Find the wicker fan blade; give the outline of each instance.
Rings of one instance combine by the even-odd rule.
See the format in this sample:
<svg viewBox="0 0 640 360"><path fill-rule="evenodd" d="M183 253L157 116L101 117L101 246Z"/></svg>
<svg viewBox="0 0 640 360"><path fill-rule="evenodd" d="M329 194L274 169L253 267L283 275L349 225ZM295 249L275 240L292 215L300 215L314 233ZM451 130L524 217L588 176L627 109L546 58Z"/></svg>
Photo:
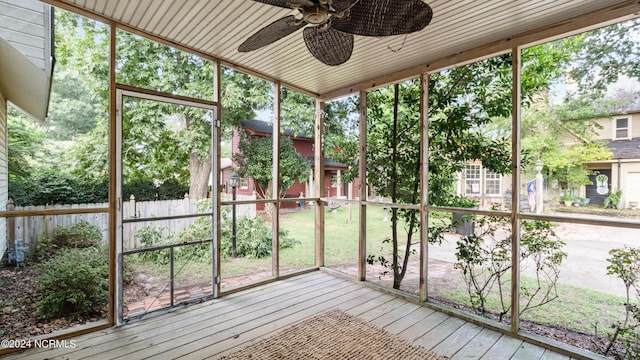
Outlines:
<svg viewBox="0 0 640 360"><path fill-rule="evenodd" d="M313 2L309 0L255 0L253 1L264 3L270 5L286 8L290 8L291 7L287 4L290 3L296 3L300 5L301 6L313 6Z"/></svg>
<svg viewBox="0 0 640 360"><path fill-rule="evenodd" d="M259 49L289 35L294 32L307 25L304 21L296 26L294 23L295 17L291 15L280 19L266 26L255 33L248 38L239 46L238 51L241 52L247 52Z"/></svg>
<svg viewBox="0 0 640 360"><path fill-rule="evenodd" d="M353 50L354 40L354 36L331 28L321 31L316 27L304 29L303 36L308 49L312 55L326 65L335 66L345 63L351 56Z"/></svg>
<svg viewBox="0 0 640 360"><path fill-rule="evenodd" d="M356 3L360 0L333 0L332 5L334 9L338 12L344 11L349 9L350 8Z"/></svg>
<svg viewBox="0 0 640 360"><path fill-rule="evenodd" d="M332 24L333 28L348 33L365 36L374 36L378 37L396 35L409 33L421 30L430 23L433 13L432 9L425 3L421 0L360 0L351 8L348 16L342 19L335 19Z"/></svg>

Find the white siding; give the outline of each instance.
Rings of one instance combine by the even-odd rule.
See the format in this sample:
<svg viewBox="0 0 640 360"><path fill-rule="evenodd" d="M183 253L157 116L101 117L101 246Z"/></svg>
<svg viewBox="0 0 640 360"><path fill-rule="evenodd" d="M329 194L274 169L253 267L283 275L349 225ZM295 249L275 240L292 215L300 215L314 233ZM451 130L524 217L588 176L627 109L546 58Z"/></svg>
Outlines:
<svg viewBox="0 0 640 360"><path fill-rule="evenodd" d="M4 38L13 46L28 58L32 62L41 69L48 72L49 61L50 57L50 43L48 39L50 23L49 15L50 17L49 7L38 1L32 0L0 0L0 37Z"/></svg>
<svg viewBox="0 0 640 360"><path fill-rule="evenodd" d="M0 92L0 211L6 210L8 198L8 180L7 157L7 103L1 90ZM0 260L2 260L6 251L7 243L6 218L0 218Z"/></svg>
<svg viewBox="0 0 640 360"><path fill-rule="evenodd" d="M629 127L631 138L635 138L640 137L640 113L630 113L628 114L612 115L612 116L605 118L596 119L596 121L601 128L598 131L596 138L600 140L613 140L615 133L615 120L621 118L629 118Z"/></svg>

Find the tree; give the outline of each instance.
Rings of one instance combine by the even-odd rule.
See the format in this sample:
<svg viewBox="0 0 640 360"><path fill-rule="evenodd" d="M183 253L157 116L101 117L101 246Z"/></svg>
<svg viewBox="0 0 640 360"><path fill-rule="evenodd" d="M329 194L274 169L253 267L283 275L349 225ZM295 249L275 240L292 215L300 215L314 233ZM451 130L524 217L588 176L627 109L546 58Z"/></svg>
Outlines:
<svg viewBox="0 0 640 360"><path fill-rule="evenodd" d="M343 181L349 182L358 177L359 132L359 98L356 96L351 96L326 103L324 108L325 142L325 157L338 161L348 166L347 170L343 174Z"/></svg>
<svg viewBox="0 0 640 360"><path fill-rule="evenodd" d="M133 181L163 182L176 180L189 184L190 196L196 197L206 197L211 170L211 134L212 114L198 109L174 106L146 101L137 102L129 99L123 114L125 142L123 152L124 169ZM201 58L137 36L123 31L117 31L117 82L170 93L208 99L213 97L213 64ZM99 116L106 120L108 97L108 30L106 26L64 11L58 11L56 15L57 54L62 68L73 69L80 74L78 78L94 97ZM222 75L223 131L230 131L231 125L241 119L254 118L254 109L265 107L269 97L269 82L223 66ZM107 166L97 168L96 164L106 165L108 160L107 127L99 125L90 133L80 137L72 152L80 157L74 168L75 173L89 173L91 177L98 179L106 175ZM72 120L68 118L54 121L51 125L57 130L63 121Z"/></svg>
<svg viewBox="0 0 640 360"><path fill-rule="evenodd" d="M162 181L187 171L183 164L188 164L189 193L192 198L207 198L208 183L212 165L210 148L212 119L213 114L196 108L140 101L129 112L125 112L123 116L130 113L132 118L131 127L126 129L132 143L123 145L133 157L129 159L131 171L142 168L149 172L155 171L157 174L147 174L148 177ZM118 33L117 50L120 65L117 74L117 80L125 84L132 85L199 98L211 99L213 95L213 63L197 56L121 31ZM146 157L133 155L140 148L149 150L154 154L149 159L147 150ZM155 140L153 144L144 144L151 139ZM152 166L144 167L150 161ZM168 168L173 164L173 169Z"/></svg>
<svg viewBox="0 0 640 360"><path fill-rule="evenodd" d="M591 183L589 177L593 172L587 168L587 164L594 161L611 159L612 154L603 141L597 141L596 136L599 126L595 119L606 115L597 110L603 102L593 102L589 103L573 102L552 106L542 99L533 104L523 116L521 131L522 141L521 145L524 152L528 153L532 158L540 159L549 176L557 178L559 182L569 188L579 187ZM567 137L575 139L572 143L563 143Z"/></svg>
<svg viewBox="0 0 640 360"><path fill-rule="evenodd" d="M52 83L52 89L49 110L49 114L45 123L45 127L49 136L56 140L71 140L80 135L88 133L95 127L98 116L97 104L91 93L79 78L68 72L62 72L58 71Z"/></svg>
<svg viewBox="0 0 640 360"><path fill-rule="evenodd" d="M428 197L430 205L458 207L461 203L454 187L457 176L469 162L481 161L484 168L499 174L508 174L511 168L510 132L497 129L494 124L502 119L509 119L511 114L512 58L510 53L432 74L429 78L429 129L428 150L429 172ZM418 81L414 80L390 87L378 89L368 94L367 171L367 181L377 194L390 198L395 203L417 204L420 200L420 133L418 108L420 91ZM549 87L551 83L563 74L561 65L569 60L568 50L578 45L576 39L569 39L562 43L554 43L524 50L522 71L522 101L525 107L532 103L534 96ZM405 274L415 235L420 228L416 210L396 210L392 214L392 237L393 253L390 261L383 257L368 256L369 262L379 261L394 272L394 288L399 288ZM441 229L431 229L430 242L440 241ZM402 224L405 228L405 239L400 240L399 229Z"/></svg>
<svg viewBox="0 0 640 360"><path fill-rule="evenodd" d="M67 163L75 174L86 174L98 182L106 176L108 156L106 119L108 99L108 30L106 26L64 11L56 12L57 53L60 71L69 74L72 68L79 74L58 86L64 94L54 95L54 99L69 99L52 108L55 115L50 127L52 134L65 139L73 136L77 140L71 151L77 158ZM124 126L123 163L127 181L158 183L173 181L188 183L191 197L206 197L211 169L211 115L200 110L134 100L125 98L123 117ZM117 36L117 79L119 83L211 100L213 94L213 64L201 58L142 38L118 29ZM221 71L222 136L230 134L232 126L244 119L255 119L255 110L267 110L272 102L273 84L265 80L222 66ZM281 100L281 129L299 129L312 136L314 129L314 101L309 96L282 87ZM80 99L85 103L79 113L95 117L93 121L81 122L77 116L60 116L72 106L71 98ZM78 127L80 123L97 124L91 131ZM86 96L72 96L73 85Z"/></svg>
<svg viewBox="0 0 640 360"><path fill-rule="evenodd" d="M577 48L572 59L571 65L568 70L571 79L577 83L577 93L595 95L601 99L611 84L615 83L622 75L633 79L640 80L640 64L638 60L640 56L640 44L637 40L640 33L640 18L631 20L590 31L576 36L577 40L581 42L581 46Z"/></svg>
<svg viewBox="0 0 640 360"><path fill-rule="evenodd" d="M250 177L256 182L257 186L258 195L263 198L272 198L272 183L273 179L272 174L273 165L272 150L272 138L267 136L252 136L242 133L239 145L239 152L235 154L233 159L238 167L238 175L241 177ZM305 180L309 173L310 169L310 165L306 158L296 151L293 145L293 141L288 137L281 137L280 142L280 192L279 196L292 186L296 180L301 181Z"/></svg>
<svg viewBox="0 0 640 360"><path fill-rule="evenodd" d="M390 199L392 203L405 203L414 204L419 203L420 167L419 94L417 81L394 85L393 90L387 88L370 93L367 100L370 105L367 120L367 182L374 190L376 194ZM394 276L393 287L398 289L406 271L414 235L419 228L419 219L415 211L392 208L391 224L393 253L390 265ZM400 244L399 233L400 216L405 223L406 235L403 260L398 256ZM375 258L368 256L369 263L373 262ZM384 263L386 259L380 259ZM391 107L386 105L392 103Z"/></svg>
<svg viewBox="0 0 640 360"><path fill-rule="evenodd" d="M315 131L315 100L312 98L300 92L283 87L281 90L280 127L282 131L290 131L296 134L302 134L313 139Z"/></svg>
<svg viewBox="0 0 640 360"><path fill-rule="evenodd" d="M223 108L222 109L222 117L223 131L227 131L230 135L232 126L238 124L240 120L254 119L256 110L268 109L268 104L272 103L272 84L263 79L223 66L221 68L221 85L222 91L221 95Z"/></svg>
<svg viewBox="0 0 640 360"><path fill-rule="evenodd" d="M16 203L20 205L29 203L29 189L33 174L33 169L39 164L45 137L44 131L31 119L20 113L11 107L8 107L7 146L8 194Z"/></svg>
<svg viewBox="0 0 640 360"><path fill-rule="evenodd" d="M603 101L590 108L574 106L578 101L593 104L594 95L602 97L603 89L621 74L640 77L636 59L640 51L631 34L637 33L638 20L525 49L522 54L521 84L522 94L521 100L525 113L531 108L539 95L544 93L568 73L579 82L583 96L566 103L567 108L556 108L557 114L573 114L573 122L566 122L567 116L550 117L552 121L540 114L530 117L525 116L522 124L523 132L532 131L530 146L523 140L522 163L525 168L530 162L529 152L563 158L557 165L550 158L545 162L549 168L564 174L566 181L580 184L585 177L585 163L595 159L606 159L609 155L600 143L587 142L561 151L552 137L558 126L583 136L594 130L584 115L594 115L609 107ZM511 86L511 54L503 55L431 74L429 85L429 175L428 198L431 205L457 206L454 187L456 176L469 161L481 161L484 168L499 174L509 173L511 164L510 142ZM419 153L416 149L418 143L419 127L412 124L405 133L402 123L410 118L412 111L402 108L405 96L418 105L418 89L415 84L405 83L395 87L395 97L390 87L376 90L368 96L367 179L378 194L391 197L394 202L413 203L418 199L419 166L415 166ZM401 216L407 229L403 262L399 258L396 235L399 222L392 221L393 260L376 259L394 270L394 287L399 287L411 251L412 231L417 231L417 227L412 227L416 217L415 211L397 211L393 216ZM431 228L431 241L438 241L440 232ZM403 87L412 88L412 96L403 95ZM536 133L543 119L545 131ZM402 142L406 139L414 143L413 147ZM402 132L399 138L393 134L393 130ZM581 114L581 121L575 121L576 114ZM602 48L612 52L604 54Z"/></svg>
<svg viewBox="0 0 640 360"><path fill-rule="evenodd" d="M8 171L10 180L12 177L21 178L28 178L32 170L32 166L38 162L42 152L42 147L45 142L45 134L41 127L33 120L20 113L11 107L8 107L8 113L9 125L7 128L8 146Z"/></svg>
<svg viewBox="0 0 640 360"><path fill-rule="evenodd" d="M545 66L547 72L553 73L557 83L565 83L568 90L561 104L554 104L549 98L548 91L542 93L528 108L524 113L521 129L522 149L533 157L541 160L550 176L555 177L569 188L590 184L589 175L593 172L587 169L586 164L593 161L610 159L612 155L605 143L596 139L600 126L594 119L609 117L613 114L625 111L636 104L639 95L629 91L608 92L610 85L614 83L623 75L640 79L640 74L636 62L640 50L637 40L639 21L637 19L584 33L566 39L528 49L524 62L547 57L540 52L550 48L563 51L563 60L556 68ZM563 144L562 140L568 136L575 138L576 144ZM569 44L569 48L563 49L564 44Z"/></svg>

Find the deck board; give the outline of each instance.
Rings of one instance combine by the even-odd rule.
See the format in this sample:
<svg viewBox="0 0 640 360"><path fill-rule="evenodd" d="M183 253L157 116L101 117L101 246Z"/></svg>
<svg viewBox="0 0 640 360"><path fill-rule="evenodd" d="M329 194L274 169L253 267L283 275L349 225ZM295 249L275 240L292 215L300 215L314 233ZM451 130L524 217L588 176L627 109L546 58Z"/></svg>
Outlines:
<svg viewBox="0 0 640 360"><path fill-rule="evenodd" d="M539 359L542 360L570 360L570 357L568 356L553 352L549 351L545 351L545 352L541 358Z"/></svg>
<svg viewBox="0 0 640 360"><path fill-rule="evenodd" d="M436 353L449 357L453 357L464 345L468 343L480 333L483 328L481 326L466 322L452 334L437 345L433 350Z"/></svg>
<svg viewBox="0 0 640 360"><path fill-rule="evenodd" d="M336 297L319 298L316 304L309 306L303 304L299 307L293 307L273 316L264 317L262 323L259 327L254 327L256 321L261 319L257 319L248 324L243 324L237 327L245 325L251 329L246 331L238 332L236 336L228 337L223 341L198 348L195 352L189 354L185 359L201 359L211 355L215 355L218 352L227 350L251 340L263 338L288 326L312 316L316 315L343 302L356 297L369 290L356 287L349 288L349 292L346 292ZM173 349L166 354L170 357L175 352L183 352L183 349ZM187 349L194 348L194 343L189 343ZM209 341L208 337L202 339L206 342ZM235 333L236 329L234 328L231 333ZM281 317L274 319L274 316L281 316Z"/></svg>
<svg viewBox="0 0 640 360"><path fill-rule="evenodd" d="M238 309L243 313L239 316L234 312L235 317L221 321L215 316L209 321L199 320L196 325L192 325L187 328L189 332L171 332L159 338L154 336L152 342L143 344L143 349L131 352L125 354L140 359L152 357L159 352L171 359L173 355L186 354L197 350L211 343L218 343L235 336L240 336L245 332L271 321L269 317L264 315L275 314L279 311L295 312L324 301L330 300L332 297L341 295L345 289L352 291L358 287L352 284L340 283L329 288L321 289L315 289L311 292L283 301L271 304L254 311L248 311L248 309ZM125 355L120 351L130 350L130 346L126 345L118 349L117 357ZM212 323L216 325L214 334L211 327ZM107 352L106 356L111 356L111 352Z"/></svg>
<svg viewBox="0 0 640 360"><path fill-rule="evenodd" d="M494 360L511 359L516 352L523 343L523 341L518 339L513 338L503 335L498 340L480 359L483 360Z"/></svg>
<svg viewBox="0 0 640 360"><path fill-rule="evenodd" d="M486 328L481 331L472 339L468 342L456 353L452 356L451 360L473 359L477 359L483 356L498 340L503 335L495 331Z"/></svg>
<svg viewBox="0 0 640 360"><path fill-rule="evenodd" d="M392 323L384 327L385 330L389 332L397 335L399 334L408 328L424 320L428 316L434 313L435 311L431 309L423 307L419 307L418 309L408 314L406 314Z"/></svg>
<svg viewBox="0 0 640 360"><path fill-rule="evenodd" d="M428 349L433 349L443 341L450 336L457 330L466 323L464 320L454 317L450 317L432 329L421 337L414 341L414 344L420 345Z"/></svg>
<svg viewBox="0 0 640 360"><path fill-rule="evenodd" d="M378 326L383 328L394 322L398 319L403 317L408 314L412 313L422 306L409 302L405 302L407 303L401 305L374 319L370 322Z"/></svg>
<svg viewBox="0 0 640 360"><path fill-rule="evenodd" d="M538 346L524 342L517 351L511 359L514 360L539 360L542 356L545 351L545 349L539 346Z"/></svg>
<svg viewBox="0 0 640 360"><path fill-rule="evenodd" d="M174 344L183 342L179 338L187 335L192 342L199 335L203 337L210 334L212 340L223 339L228 336L227 331L239 324L251 323L254 318L259 318L261 314L278 311L311 298L321 291L328 291L332 289L338 291L349 284L332 281L325 282L304 284L296 291L289 293L286 287L277 288L260 295L254 294L256 298L252 301L244 297L236 297L223 304L227 306L221 309L212 309L195 317L189 317L181 323L154 329L152 341L139 341L135 344L128 343L116 352L107 351L105 355L122 356L126 355L138 358L144 358L149 353L152 357L156 352L172 348ZM216 324L216 333L203 333L212 323ZM162 335L158 336L159 331Z"/></svg>
<svg viewBox="0 0 640 360"><path fill-rule="evenodd" d="M205 359L238 349L250 342L263 338L311 316L336 308L366 320L415 344L423 346L455 360L462 359L517 359L568 360L568 357L499 333L379 290L320 271L298 276L227 295L220 298L176 309L164 314L155 314L122 326L101 330L74 338L78 346L73 349L34 349L19 353L9 354L6 359L97 359L129 358L142 359Z"/></svg>

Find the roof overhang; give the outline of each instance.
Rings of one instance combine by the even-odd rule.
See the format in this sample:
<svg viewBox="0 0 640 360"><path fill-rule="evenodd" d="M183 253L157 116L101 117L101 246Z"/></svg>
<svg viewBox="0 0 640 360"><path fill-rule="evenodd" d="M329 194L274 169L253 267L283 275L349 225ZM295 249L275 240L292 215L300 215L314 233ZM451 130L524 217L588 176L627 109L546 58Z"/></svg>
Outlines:
<svg viewBox="0 0 640 360"><path fill-rule="evenodd" d="M0 87L7 101L28 115L39 121L44 121L47 115L48 104L51 79L45 72L33 63L25 56L4 39L0 37Z"/></svg>

